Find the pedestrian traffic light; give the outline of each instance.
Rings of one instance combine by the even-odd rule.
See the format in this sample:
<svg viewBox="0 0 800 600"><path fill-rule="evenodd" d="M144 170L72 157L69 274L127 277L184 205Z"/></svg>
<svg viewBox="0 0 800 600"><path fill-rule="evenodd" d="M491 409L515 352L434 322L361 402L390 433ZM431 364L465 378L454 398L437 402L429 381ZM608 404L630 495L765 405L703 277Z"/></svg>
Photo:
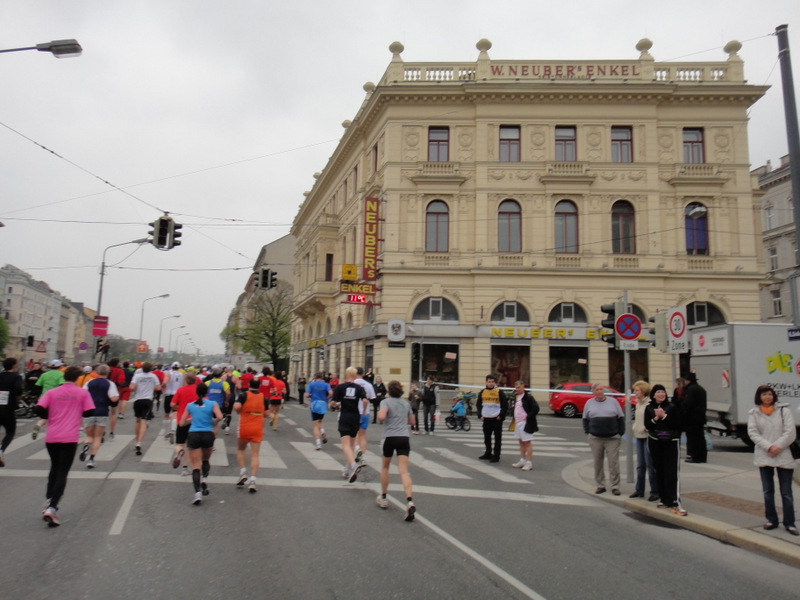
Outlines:
<svg viewBox="0 0 800 600"><path fill-rule="evenodd" d="M96 354L101 352L104 344L104 338L100 337L99 336L96 340L95 351Z"/></svg>
<svg viewBox="0 0 800 600"><path fill-rule="evenodd" d="M607 315L601 322L601 326L605 329L610 330L610 333L606 333L601 336L602 341L612 345L616 348L619 346L616 331L616 319L625 312L625 304L620 298L613 303L601 305L601 311Z"/></svg>
<svg viewBox="0 0 800 600"><path fill-rule="evenodd" d="M651 342L654 347L661 352L665 352L668 350L667 331L667 311L659 311L653 316L649 317L648 321L654 325L648 331L651 336Z"/></svg>
<svg viewBox="0 0 800 600"><path fill-rule="evenodd" d="M167 248L170 249L174 248L176 246L180 246L181 242L179 238L181 238L182 234L180 230L183 228L183 225L176 222L170 220L169 237Z"/></svg>

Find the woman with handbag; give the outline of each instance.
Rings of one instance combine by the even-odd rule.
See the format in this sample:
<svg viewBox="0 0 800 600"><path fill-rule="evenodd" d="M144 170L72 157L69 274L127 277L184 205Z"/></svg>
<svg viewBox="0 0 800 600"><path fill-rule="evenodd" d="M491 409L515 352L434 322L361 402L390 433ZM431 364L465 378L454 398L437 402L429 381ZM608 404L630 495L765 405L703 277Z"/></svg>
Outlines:
<svg viewBox="0 0 800 600"><path fill-rule="evenodd" d="M777 403L777 397L772 387L767 385L761 385L756 389L754 402L756 406L749 411L748 428L748 435L755 445L754 456L754 464L759 468L764 496L766 522L762 527L767 530L777 529L779 520L775 505L774 473L777 472L783 511L783 523L786 531L795 536L799 535L795 520L791 483L795 461L790 448L796 437L795 425L789 404Z"/></svg>
<svg viewBox="0 0 800 600"><path fill-rule="evenodd" d="M518 380L515 384L515 403L513 416L514 420L514 437L519 441L520 459L511 466L526 471L532 470L532 445L533 435L538 429L536 416L539 412L539 405L531 394L525 390L525 383Z"/></svg>

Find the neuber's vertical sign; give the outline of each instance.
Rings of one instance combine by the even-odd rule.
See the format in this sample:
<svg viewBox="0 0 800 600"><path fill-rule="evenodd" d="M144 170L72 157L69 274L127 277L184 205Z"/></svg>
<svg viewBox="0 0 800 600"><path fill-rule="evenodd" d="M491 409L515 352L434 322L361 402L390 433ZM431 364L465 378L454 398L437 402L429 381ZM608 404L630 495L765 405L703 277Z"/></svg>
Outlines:
<svg viewBox="0 0 800 600"><path fill-rule="evenodd" d="M364 255L362 273L362 280L368 281L377 279L378 226L379 199L366 197L365 200L364 223Z"/></svg>

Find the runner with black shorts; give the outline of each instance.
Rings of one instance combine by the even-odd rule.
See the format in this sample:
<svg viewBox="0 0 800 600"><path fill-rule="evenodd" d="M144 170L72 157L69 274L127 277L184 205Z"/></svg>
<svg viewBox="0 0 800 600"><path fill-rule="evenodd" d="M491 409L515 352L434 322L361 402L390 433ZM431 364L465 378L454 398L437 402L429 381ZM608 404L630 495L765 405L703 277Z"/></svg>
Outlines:
<svg viewBox="0 0 800 600"><path fill-rule="evenodd" d="M415 419L409 403L401 397L403 393L403 387L398 381L394 380L387 385L389 396L381 402L378 414L378 420L386 425L383 429L381 445L382 449L381 493L377 498L377 505L384 510L388 508L387 492L389 483L389 470L392 457L396 451L398 457L398 466L407 502L404 521L413 521L416 510L412 497L412 482L408 469L410 446L409 426L415 424Z"/></svg>
<svg viewBox="0 0 800 600"><path fill-rule="evenodd" d="M187 405L193 402L197 399L196 386L196 373L190 371L183 374L183 380L185 384L177 389L171 401L171 406L176 416L176 423L181 423ZM177 469L183 459L183 469L181 473L182 476L188 476L189 472L187 467L188 459L184 458L185 452L185 447L190 425L176 425L174 452L172 463L173 468Z"/></svg>
<svg viewBox="0 0 800 600"><path fill-rule="evenodd" d="M202 501L202 497L209 494L207 480L210 470L210 465L209 461L215 440L214 429L215 423L222 419L222 414L218 403L211 401L207 398L208 387L202 383L196 386L197 401L187 405L181 421L182 426L191 421L186 444L192 466L192 480L195 492L192 504L199 505Z"/></svg>
<svg viewBox="0 0 800 600"><path fill-rule="evenodd" d="M340 434L346 462L346 466L342 474L351 483L355 482L361 467L355 460L355 443L360 425L360 415L368 403L364 389L355 382L357 371L355 367L348 367L345 372L345 383L339 384L333 392L331 405L340 409L338 428Z"/></svg>
<svg viewBox="0 0 800 600"><path fill-rule="evenodd" d="M141 372L135 373L131 381L130 393L133 400L134 412L135 417L136 455L142 455L141 445L147 426L147 421L152 418L153 397L155 392L161 390L161 383L158 377L152 373L153 367L152 363L146 362L141 366Z"/></svg>

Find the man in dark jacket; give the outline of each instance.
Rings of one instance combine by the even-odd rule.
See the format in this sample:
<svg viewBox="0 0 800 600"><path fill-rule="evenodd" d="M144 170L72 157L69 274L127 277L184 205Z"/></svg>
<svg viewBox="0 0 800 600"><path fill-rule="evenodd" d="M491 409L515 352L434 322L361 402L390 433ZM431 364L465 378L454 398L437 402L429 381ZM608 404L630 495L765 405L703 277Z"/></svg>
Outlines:
<svg viewBox="0 0 800 600"><path fill-rule="evenodd" d="M478 458L482 460L488 460L492 463L497 463L500 459L502 431L502 423L507 413L508 403L504 394L496 386L496 379L494 375L490 374L485 377L486 387L478 394L477 403L477 417L482 420L484 437L485 453ZM492 452L492 438L494 434L494 447Z"/></svg>
<svg viewBox="0 0 800 600"><path fill-rule="evenodd" d="M680 407L687 440L687 462L694 463L707 463L707 450L705 438L706 411L707 405L707 391L697 383L697 375L693 372L688 372L682 376L688 383L685 388L684 398Z"/></svg>
<svg viewBox="0 0 800 600"><path fill-rule="evenodd" d="M18 359L11 357L3 359L3 371L0 375L0 426L5 430L5 434L0 443L0 467L4 467L5 463L3 454L13 439L16 431L16 420L15 411L22 393L22 379L18 372Z"/></svg>
<svg viewBox="0 0 800 600"><path fill-rule="evenodd" d="M596 383L591 386L594 397L588 400L583 410L583 428L588 437L590 447L593 455L595 480L598 486L595 493L600 494L606 492L604 465L604 457L607 456L612 493L618 496L620 492L619 452L621 440L621 436L625 433L625 424L624 415L618 401L614 398L605 396L605 388L602 384Z"/></svg>

